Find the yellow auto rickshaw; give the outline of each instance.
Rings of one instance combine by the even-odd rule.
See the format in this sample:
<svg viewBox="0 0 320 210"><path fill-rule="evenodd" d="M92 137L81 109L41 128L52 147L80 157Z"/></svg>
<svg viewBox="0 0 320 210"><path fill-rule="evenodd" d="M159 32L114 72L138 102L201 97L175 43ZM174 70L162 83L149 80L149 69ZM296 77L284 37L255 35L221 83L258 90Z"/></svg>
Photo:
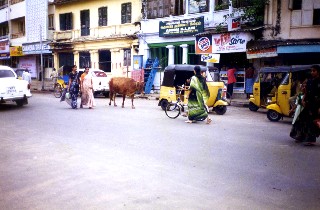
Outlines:
<svg viewBox="0 0 320 210"><path fill-rule="evenodd" d="M275 96L274 100L266 107L268 110L267 114L267 118L271 121L278 121L284 116L289 116L290 109L291 109L289 101L290 97L294 97L295 93L294 94L295 88L293 88L293 83L297 84L297 81L302 83L305 78L306 80L307 76L307 75L310 71L312 65L299 65L295 66L284 66L276 67L279 71L286 72L286 73L282 80L281 81L276 93Z"/></svg>
<svg viewBox="0 0 320 210"><path fill-rule="evenodd" d="M275 67L264 67L262 68L261 68L257 76L253 85L253 93L254 94L250 95L249 102L249 109L252 111L256 111L260 108L266 108L269 104L270 103L275 100L277 89L280 84L281 81L284 77L288 71L288 69Z"/></svg>
<svg viewBox="0 0 320 210"><path fill-rule="evenodd" d="M177 100L179 96L183 104L187 105L188 101L187 96L189 91L186 87L185 82L189 79L194 75L194 69L195 65L181 64L176 64L167 66L164 71L163 81L160 90L160 96L158 106L161 106L162 109L165 110L168 104ZM200 66L202 72L205 72L206 76L207 84L209 89L210 95L207 105L209 108L212 107L212 111L215 111L217 114L222 115L226 112L228 103L224 99L225 94L223 94L224 86L224 82L220 81L220 77L218 69L214 67Z"/></svg>

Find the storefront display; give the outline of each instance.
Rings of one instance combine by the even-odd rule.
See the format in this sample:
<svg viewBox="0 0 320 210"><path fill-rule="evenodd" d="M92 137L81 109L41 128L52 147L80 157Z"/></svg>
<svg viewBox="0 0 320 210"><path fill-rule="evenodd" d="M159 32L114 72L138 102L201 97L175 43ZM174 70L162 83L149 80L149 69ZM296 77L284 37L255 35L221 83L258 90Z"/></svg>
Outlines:
<svg viewBox="0 0 320 210"><path fill-rule="evenodd" d="M235 75L237 81L234 85L234 93L244 93L245 87L245 72L241 69L236 72ZM227 84L228 80L227 73L227 71L220 71L220 76L221 80Z"/></svg>

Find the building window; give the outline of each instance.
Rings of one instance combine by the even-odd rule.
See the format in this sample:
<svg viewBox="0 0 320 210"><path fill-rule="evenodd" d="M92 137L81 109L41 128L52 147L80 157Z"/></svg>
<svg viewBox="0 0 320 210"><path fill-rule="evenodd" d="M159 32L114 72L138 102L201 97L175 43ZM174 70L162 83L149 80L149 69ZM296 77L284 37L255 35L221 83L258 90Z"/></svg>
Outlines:
<svg viewBox="0 0 320 210"><path fill-rule="evenodd" d="M7 36L9 33L9 29L7 24L3 25L1 25L0 28L0 37L3 36Z"/></svg>
<svg viewBox="0 0 320 210"><path fill-rule="evenodd" d="M8 2L8 0L0 0L0 7L5 6L7 6Z"/></svg>
<svg viewBox="0 0 320 210"><path fill-rule="evenodd" d="M25 22L23 21L19 21L18 24L18 32L24 34L25 30Z"/></svg>
<svg viewBox="0 0 320 210"><path fill-rule="evenodd" d="M313 25L320 25L320 9L314 9L313 18Z"/></svg>
<svg viewBox="0 0 320 210"><path fill-rule="evenodd" d="M72 13L64 13L66 14L61 14L59 15L60 23L60 29L61 31L68 30L72 30Z"/></svg>
<svg viewBox="0 0 320 210"><path fill-rule="evenodd" d="M127 23L131 23L131 3L123 3L125 4L121 4L121 24Z"/></svg>
<svg viewBox="0 0 320 210"><path fill-rule="evenodd" d="M90 11L88 10L83 10L81 11L80 12L80 18L81 32L81 36L89 36L90 34Z"/></svg>
<svg viewBox="0 0 320 210"><path fill-rule="evenodd" d="M292 10L301 10L302 8L302 0L292 0Z"/></svg>
<svg viewBox="0 0 320 210"><path fill-rule="evenodd" d="M83 68L87 67L91 68L91 57L89 52L80 52L79 55L80 56L79 59L79 68Z"/></svg>
<svg viewBox="0 0 320 210"><path fill-rule="evenodd" d="M163 17L168 17L170 14L171 4L170 0L164 0L160 1L156 0L148 0L147 3L146 7L147 18L151 19Z"/></svg>
<svg viewBox="0 0 320 210"><path fill-rule="evenodd" d="M108 24L108 12L107 7L102 7L98 9L99 21L99 26L107 26Z"/></svg>
<svg viewBox="0 0 320 210"><path fill-rule="evenodd" d="M44 68L53 68L53 56L51 55L44 55L43 58L43 64Z"/></svg>
<svg viewBox="0 0 320 210"><path fill-rule="evenodd" d="M54 30L54 15L49 15L48 18L48 30Z"/></svg>
<svg viewBox="0 0 320 210"><path fill-rule="evenodd" d="M122 65L127 66L131 66L131 49L124 49L124 64Z"/></svg>

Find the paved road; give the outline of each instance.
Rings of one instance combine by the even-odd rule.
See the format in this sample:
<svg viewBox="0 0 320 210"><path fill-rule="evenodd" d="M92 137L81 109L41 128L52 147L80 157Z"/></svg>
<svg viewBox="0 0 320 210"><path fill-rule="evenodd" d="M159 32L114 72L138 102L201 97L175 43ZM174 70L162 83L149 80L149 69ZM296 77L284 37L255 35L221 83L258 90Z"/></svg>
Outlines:
<svg viewBox="0 0 320 210"><path fill-rule="evenodd" d="M214 123L207 125L205 123L185 124L182 116L174 120L167 118L157 105L157 100L135 99L136 110L131 110L129 100L126 101L126 108L108 106L105 98L97 98L97 108L92 110L84 109L73 110L49 94L34 94L26 107L18 108L14 105L0 105L0 209L128 209L132 210L169 209L197 210L226 209L320 209L320 145L310 148L294 143L288 136L290 125L289 119L276 123L271 123L267 119L264 111L253 113L246 108L228 107L227 113L222 116L211 114ZM121 98L116 98L119 105Z"/></svg>

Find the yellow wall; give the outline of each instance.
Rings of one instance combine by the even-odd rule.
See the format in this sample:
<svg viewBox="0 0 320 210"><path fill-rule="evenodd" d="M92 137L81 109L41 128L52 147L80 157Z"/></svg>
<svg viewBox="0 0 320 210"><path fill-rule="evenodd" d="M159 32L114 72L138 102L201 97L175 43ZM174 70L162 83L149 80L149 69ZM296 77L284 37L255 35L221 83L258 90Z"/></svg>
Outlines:
<svg viewBox="0 0 320 210"><path fill-rule="evenodd" d="M135 26L133 23L140 21L141 15L141 4L140 0L95 0L91 1L79 1L60 5L56 5L55 12L55 20L56 30L55 39L59 41L57 37L61 36L66 37L65 34L72 37L71 41L73 45L73 49L75 64L79 65L79 52L84 51L90 51L92 66L97 68L99 59L98 50L111 50L111 63L112 61L111 70L112 76L126 76L127 68L123 66L123 62L124 58L123 49L128 48L132 49L131 55L137 54L133 49L133 45L138 45L138 39L134 39L126 37L126 33L128 35L134 34L140 30L139 26ZM90 36L86 36L82 37L80 34L80 10L90 10ZM59 14L69 13L73 12L73 31L60 31ZM129 3L130 1L132 5L132 10L131 23L121 24L121 3ZM98 26L98 7L108 7L108 26ZM59 68L58 66L59 62L57 53L54 53L55 64L55 68ZM64 52L71 52L67 50ZM132 69L130 65L129 70Z"/></svg>

